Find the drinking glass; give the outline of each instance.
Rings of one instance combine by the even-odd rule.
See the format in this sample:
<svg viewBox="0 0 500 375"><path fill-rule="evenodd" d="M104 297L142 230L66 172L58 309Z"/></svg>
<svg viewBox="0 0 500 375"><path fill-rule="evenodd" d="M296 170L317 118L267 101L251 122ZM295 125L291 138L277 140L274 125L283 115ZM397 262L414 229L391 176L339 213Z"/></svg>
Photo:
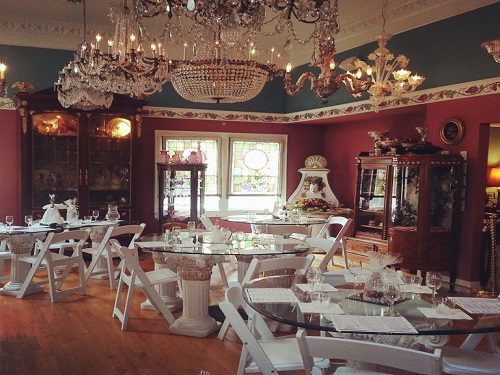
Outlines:
<svg viewBox="0 0 500 375"><path fill-rule="evenodd" d="M427 272L426 275L426 285L430 288L432 289L432 300L435 301L436 297L436 291L441 287L442 279L441 274L436 272Z"/></svg>
<svg viewBox="0 0 500 375"><path fill-rule="evenodd" d="M321 277L321 274L318 269L311 267L307 270L306 274L306 278L308 283L311 287L312 290L314 290L314 286L318 283Z"/></svg>
<svg viewBox="0 0 500 375"><path fill-rule="evenodd" d="M91 215L87 215L83 217L83 221L84 223L88 223L92 221L92 217Z"/></svg>
<svg viewBox="0 0 500 375"><path fill-rule="evenodd" d="M98 218L100 213L99 214L99 210L93 210L92 213L92 217L94 221L97 221Z"/></svg>
<svg viewBox="0 0 500 375"><path fill-rule="evenodd" d="M354 279L354 285L353 283L355 290L358 286L358 277L362 270L362 264L360 261L359 263L355 262L350 262L349 265L348 269L351 274L353 275Z"/></svg>
<svg viewBox="0 0 500 375"><path fill-rule="evenodd" d="M328 293L324 292L321 292L320 295L320 300L321 304L325 307L327 307L330 305L331 301L331 297Z"/></svg>
<svg viewBox="0 0 500 375"><path fill-rule="evenodd" d="M171 231L173 239L176 242L180 242L180 238L179 237L181 232L181 228L177 226L173 227L172 226L172 231Z"/></svg>
<svg viewBox="0 0 500 375"><path fill-rule="evenodd" d="M25 221L25 222L30 229L31 227L33 222L33 218L32 215L25 215L24 219Z"/></svg>
<svg viewBox="0 0 500 375"><path fill-rule="evenodd" d="M384 290L383 294L385 299L389 302L389 315L391 316L395 315L394 308L394 302L398 300L400 296L399 285L397 284L391 283L387 283Z"/></svg>
<svg viewBox="0 0 500 375"><path fill-rule="evenodd" d="M12 225L14 221L14 217L12 215L8 215L5 220L7 225L8 225L8 231L11 231L11 225Z"/></svg>

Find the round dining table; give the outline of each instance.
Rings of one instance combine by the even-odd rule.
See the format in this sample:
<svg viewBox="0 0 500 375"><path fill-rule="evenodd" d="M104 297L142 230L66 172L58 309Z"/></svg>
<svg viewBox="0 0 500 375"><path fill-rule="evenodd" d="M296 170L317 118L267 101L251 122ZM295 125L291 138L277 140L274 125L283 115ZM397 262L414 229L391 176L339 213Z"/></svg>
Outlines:
<svg viewBox="0 0 500 375"><path fill-rule="evenodd" d="M182 243L172 243L166 242L163 234L154 234L141 237L135 242L138 247L145 251L151 252L156 269L166 267L178 273L182 281L182 315L170 326L169 331L176 334L198 337L205 337L219 329L219 325L209 314L209 289L213 266L220 262L224 261L227 256L235 256L238 261L238 274L240 279L248 267L248 265L253 257L272 257L284 255L306 255L310 248L304 241L293 239L286 239L281 236L272 236L268 235L254 236L246 233L243 238L230 238L226 240L219 238L214 238L207 232L196 232L187 239L185 237ZM158 291L170 310L175 310L180 299L176 294L175 286L166 286Z"/></svg>
<svg viewBox="0 0 500 375"><path fill-rule="evenodd" d="M476 294L451 292L442 289L438 290L438 299L432 300L431 294L401 293L400 299L394 306L394 312L389 313L387 304L362 301L363 284L355 288L352 283L341 284L332 289L332 283L326 274L321 284L331 301L326 310L319 313L309 310L311 294L304 291L303 280L298 280L292 276L272 276L255 279L243 285L243 296L247 303L256 311L266 317L288 325L331 333L331 335L355 339L372 340L378 342L414 348L431 348L443 346L447 343L450 335L500 332L500 311L493 311L487 314L481 313L472 313L460 307L460 302L452 303L461 299L456 297L476 298ZM289 296L281 302L277 301L270 302L264 299L252 297L257 289L264 291L283 291L284 285L288 293L292 292L295 300L291 300ZM384 324L392 320L379 321L379 317L397 317L400 325L399 319L404 318L410 329L406 331L407 326L401 332L398 327L394 331ZM494 298L487 301L500 306L499 298ZM478 304L477 300L468 300ZM348 325L341 325L346 321Z"/></svg>

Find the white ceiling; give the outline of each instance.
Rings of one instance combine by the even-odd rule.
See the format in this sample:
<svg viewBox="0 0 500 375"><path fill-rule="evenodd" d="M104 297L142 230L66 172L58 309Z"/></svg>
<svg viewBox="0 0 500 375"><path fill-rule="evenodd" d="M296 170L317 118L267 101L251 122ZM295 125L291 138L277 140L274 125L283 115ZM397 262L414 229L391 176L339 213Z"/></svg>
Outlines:
<svg viewBox="0 0 500 375"><path fill-rule="evenodd" d="M67 0L2 0L0 6L0 44L72 50L82 41L82 5L73 3ZM389 0L386 29L388 33L396 34L497 2L499 0ZM381 10L382 0L339 0L339 19L341 30L336 39L336 47L339 52L374 41L381 28ZM110 33L112 29L108 16L110 4L121 0L87 0L87 22L90 35ZM290 59L294 65L309 62L312 48L294 48L291 53ZM165 15L144 21L148 31L159 35ZM179 53L169 48L171 58L180 58Z"/></svg>

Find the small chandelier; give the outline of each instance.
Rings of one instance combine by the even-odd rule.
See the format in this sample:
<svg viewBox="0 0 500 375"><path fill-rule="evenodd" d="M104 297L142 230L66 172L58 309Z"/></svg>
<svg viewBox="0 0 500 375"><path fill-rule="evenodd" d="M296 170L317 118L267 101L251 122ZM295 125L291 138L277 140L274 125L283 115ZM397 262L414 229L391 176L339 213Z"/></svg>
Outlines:
<svg viewBox="0 0 500 375"><path fill-rule="evenodd" d="M496 62L500 64L500 40L496 39L498 40L492 40L481 43L481 47L485 48L487 52L491 54Z"/></svg>
<svg viewBox="0 0 500 375"><path fill-rule="evenodd" d="M372 96L371 99L377 107L383 102L386 96L392 95L399 98L405 93L413 91L424 82L425 78L416 74L412 75L411 71L405 69L408 65L410 61L405 55L400 55L395 58L387 47L387 43L391 36L385 32L385 26L386 20L385 16L388 0L384 0L382 10L382 33L377 37L378 43L378 48L368 56L368 59L374 61L374 66L370 66L361 60L355 60L355 66L366 74L372 81L371 87L367 91ZM358 69L358 76L361 73Z"/></svg>
<svg viewBox="0 0 500 375"><path fill-rule="evenodd" d="M90 49L86 41L86 1L83 0L83 42L79 47L75 55L74 60L68 63L59 73L58 81L54 83L54 88L57 92L59 102L64 108L68 108L72 107L77 109L86 110L104 109L110 107L113 100L113 95L109 90L101 91L90 86L88 79L81 73L86 70L87 64L89 67L93 64L89 54Z"/></svg>

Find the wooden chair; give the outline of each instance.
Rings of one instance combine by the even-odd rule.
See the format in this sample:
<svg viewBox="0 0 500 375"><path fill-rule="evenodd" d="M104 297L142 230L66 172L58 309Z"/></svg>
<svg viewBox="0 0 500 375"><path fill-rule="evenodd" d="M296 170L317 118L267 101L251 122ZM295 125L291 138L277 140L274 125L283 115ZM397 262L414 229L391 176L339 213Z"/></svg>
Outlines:
<svg viewBox="0 0 500 375"><path fill-rule="evenodd" d="M441 358L441 349L435 349L434 353L429 353L401 347L390 345L381 344L373 342L338 338L319 336L307 336L305 330L301 329L297 333L298 344L306 372L306 374L317 375L323 374L322 369L315 364L318 358L355 361L390 367L396 369L410 371L414 373L429 375L437 375L441 374L442 365ZM354 369L347 367L339 367L333 374L383 374L379 372Z"/></svg>
<svg viewBox="0 0 500 375"><path fill-rule="evenodd" d="M348 263L347 254L344 248L343 238L351 227L353 220L344 217L336 216L330 216L316 237L316 238L321 239L327 239L331 240L335 242L334 247L331 251L331 255L328 260L331 260L333 265L333 256L339 247L341 249L345 264L344 263L345 268L348 268ZM330 230L332 226L336 227L340 227L336 235L337 236L331 236ZM329 261L327 261L324 266L326 267ZM325 268L322 272L327 269Z"/></svg>
<svg viewBox="0 0 500 375"><path fill-rule="evenodd" d="M77 293L85 294L86 287L85 270L85 264L82 255L82 248L89 237L89 233L83 229L59 233L49 233L45 241L39 241L38 248L38 254L20 257L18 262L23 262L31 264L31 268L16 298L22 298L31 292L34 287L46 284L48 284L51 302L56 302L66 295L73 293ZM73 267L78 267L79 275L79 286L63 290L60 290L70 271ZM73 251L71 255L67 255L59 253L54 253L50 250L51 246L60 243L67 243L66 250L71 247ZM46 270L48 276L47 280L35 282L33 280L37 272L43 269Z"/></svg>
<svg viewBox="0 0 500 375"><path fill-rule="evenodd" d="M110 289L116 289L118 284L117 276L120 271L120 265L114 267L113 258L119 256L113 250L110 244L110 239L125 235L131 235L132 237L128 245L129 249L134 249L134 243L140 236L145 228L146 224L143 223L139 225L127 225L116 227L109 227L104 235L102 240L97 247L83 248L82 251L92 255L92 260L87 269L85 275L86 282L92 276L103 275L107 275L109 279L109 285ZM106 259L107 269L103 270L95 270L97 263L102 256Z"/></svg>
<svg viewBox="0 0 500 375"><path fill-rule="evenodd" d="M120 245L115 239L110 240L113 251L119 255L122 260L122 264L112 316L118 318L121 323L121 329L126 331L131 306L135 290L139 289L143 292L156 310L163 315L170 325L176 320L154 287L156 285L174 282L178 283L181 290L180 278L176 273L167 268L158 269L153 271L144 272L140 265L136 250ZM121 295L125 284L128 288L123 310L121 310Z"/></svg>
<svg viewBox="0 0 500 375"><path fill-rule="evenodd" d="M232 286L226 291L225 300L218 305L226 317L226 321L230 322L243 344L238 367L237 374L240 375L247 373L261 373L267 375L274 375L279 374L279 371L289 371L300 370L304 368L297 342L294 336L287 336L275 337L269 329L260 315L247 305L243 298L242 293L241 286ZM246 324L237 310L242 308L247 314L249 318ZM328 367L328 362L324 360L314 362L320 368L324 368Z"/></svg>
<svg viewBox="0 0 500 375"><path fill-rule="evenodd" d="M500 374L500 348L497 342L496 333L478 333L478 334L469 334L460 347L443 347L443 373L453 375L473 375ZM497 317L481 317L478 322L477 327L490 325L490 321L494 326L498 319ZM477 351L476 348L483 339L487 340L489 352Z"/></svg>
<svg viewBox="0 0 500 375"><path fill-rule="evenodd" d="M314 260L314 255L311 254L305 257L285 256L261 260L257 258L252 259L248 269L242 281L242 285L249 281L258 277L262 273L286 269L289 270L295 270L295 274L300 275L304 275ZM219 339L223 340L230 326L230 322L226 318L220 329L218 336ZM277 322L273 322L273 327L276 328L278 324Z"/></svg>

